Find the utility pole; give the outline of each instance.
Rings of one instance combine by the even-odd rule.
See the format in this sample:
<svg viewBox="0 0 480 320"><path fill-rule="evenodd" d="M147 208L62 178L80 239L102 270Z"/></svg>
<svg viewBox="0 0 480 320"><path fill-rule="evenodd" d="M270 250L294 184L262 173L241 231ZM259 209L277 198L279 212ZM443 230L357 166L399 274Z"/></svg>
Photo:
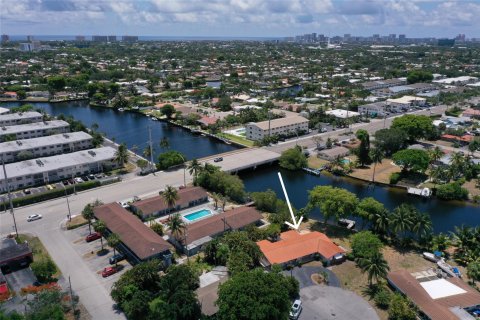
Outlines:
<svg viewBox="0 0 480 320"><path fill-rule="evenodd" d="M68 211L67 218L70 222L72 217L70 208L69 203L68 195L66 187L64 185L65 195L65 196L67 204Z"/></svg>
<svg viewBox="0 0 480 320"><path fill-rule="evenodd" d="M148 125L149 135L149 139L150 157L150 164L152 167L152 171L154 176L155 174L155 170L153 166L154 166L153 157L153 151L152 140L151 131L151 127L152 126Z"/></svg>
<svg viewBox="0 0 480 320"><path fill-rule="evenodd" d="M13 206L12 200L9 183L8 184L8 179L5 164L4 157L2 154L2 164L5 180L7 190L8 194L9 203L10 207L10 212L13 218L15 232L16 234L17 239L18 237L18 232Z"/></svg>

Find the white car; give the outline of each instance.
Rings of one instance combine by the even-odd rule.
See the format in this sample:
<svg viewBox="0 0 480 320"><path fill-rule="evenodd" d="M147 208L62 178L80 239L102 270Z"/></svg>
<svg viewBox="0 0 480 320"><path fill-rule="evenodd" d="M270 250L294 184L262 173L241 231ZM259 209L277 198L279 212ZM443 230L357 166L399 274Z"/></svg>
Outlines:
<svg viewBox="0 0 480 320"><path fill-rule="evenodd" d="M291 308L289 315L289 319L293 319L294 320L298 319L300 314L302 310L302 305L301 300L297 299L298 300L295 300Z"/></svg>
<svg viewBox="0 0 480 320"><path fill-rule="evenodd" d="M37 220L42 219L42 215L38 214L36 214L28 216L27 221L29 222Z"/></svg>

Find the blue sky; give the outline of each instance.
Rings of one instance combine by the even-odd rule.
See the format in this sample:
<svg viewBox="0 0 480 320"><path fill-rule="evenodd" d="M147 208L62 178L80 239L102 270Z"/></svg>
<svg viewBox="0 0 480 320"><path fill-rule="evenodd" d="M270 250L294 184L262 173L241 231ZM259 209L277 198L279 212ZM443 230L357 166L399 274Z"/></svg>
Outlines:
<svg viewBox="0 0 480 320"><path fill-rule="evenodd" d="M259 36L292 36L298 34L314 32L331 36L344 34L361 35L403 33L411 37L436 36L452 37L459 33L464 33L468 37L480 37L480 0L297 0L113 0L0 0L0 32L13 35L29 34L40 35L90 35L94 34L176 36Z"/></svg>

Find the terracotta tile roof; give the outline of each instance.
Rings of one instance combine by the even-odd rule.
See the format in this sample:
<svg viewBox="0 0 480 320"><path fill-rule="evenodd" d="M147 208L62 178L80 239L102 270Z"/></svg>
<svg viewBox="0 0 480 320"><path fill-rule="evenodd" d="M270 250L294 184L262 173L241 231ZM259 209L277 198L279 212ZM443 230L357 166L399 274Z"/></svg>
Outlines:
<svg viewBox="0 0 480 320"><path fill-rule="evenodd" d="M337 254L346 252L336 245L324 234L316 231L303 234L301 234L293 230L285 232L281 233L281 240L276 242L271 242L267 240L258 241L257 244L264 255L271 264L279 264L294 260L311 255L315 253L318 253L328 260Z"/></svg>
<svg viewBox="0 0 480 320"><path fill-rule="evenodd" d="M144 260L152 256L166 251L170 249L171 245L147 226L143 224L141 220L131 213L122 207L117 202L103 205L94 208L94 213L96 218L102 220L110 231L119 235L121 240L139 259Z"/></svg>
<svg viewBox="0 0 480 320"><path fill-rule="evenodd" d="M187 228L187 245L206 236L214 236L224 232L226 227L227 230L237 230L262 219L261 215L254 207L241 207L228 211L224 212L188 225Z"/></svg>
<svg viewBox="0 0 480 320"><path fill-rule="evenodd" d="M480 304L480 293L469 286L462 280L458 278L448 278L447 281L461 288L468 292L443 298L436 299L432 299L425 289L421 286L419 281L413 277L406 269L388 273L388 280L404 294L410 298L415 305L432 320L460 320L457 316L448 309L452 307L459 307L464 308Z"/></svg>
<svg viewBox="0 0 480 320"><path fill-rule="evenodd" d="M448 134L445 134L441 136L442 139L453 140L455 140L465 142L469 142L473 140L474 138L473 136L469 135L464 135L460 137Z"/></svg>
<svg viewBox="0 0 480 320"><path fill-rule="evenodd" d="M152 213L164 210L168 208L162 195L154 197L139 201L135 202L130 205L137 210L141 210L144 215L151 215ZM178 190L177 193L179 197L175 205L183 206L188 205L189 202L203 198L208 196L206 192L203 188L199 187L189 187L187 188Z"/></svg>
<svg viewBox="0 0 480 320"><path fill-rule="evenodd" d="M213 117L203 116L202 118L197 121L202 124L209 126L207 125L212 125L216 123L219 119L215 117Z"/></svg>

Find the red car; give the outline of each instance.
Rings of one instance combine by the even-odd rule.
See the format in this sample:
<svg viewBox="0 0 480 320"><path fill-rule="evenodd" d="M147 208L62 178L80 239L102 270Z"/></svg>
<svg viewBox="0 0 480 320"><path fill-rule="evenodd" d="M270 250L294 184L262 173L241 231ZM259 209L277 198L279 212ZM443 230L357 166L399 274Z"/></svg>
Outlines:
<svg viewBox="0 0 480 320"><path fill-rule="evenodd" d="M105 278L110 276L118 272L118 270L114 267L106 267L102 272L102 277L104 277Z"/></svg>
<svg viewBox="0 0 480 320"><path fill-rule="evenodd" d="M87 241L85 242L90 242L101 238L102 236L99 232L96 232L92 233L86 236L85 240Z"/></svg>

